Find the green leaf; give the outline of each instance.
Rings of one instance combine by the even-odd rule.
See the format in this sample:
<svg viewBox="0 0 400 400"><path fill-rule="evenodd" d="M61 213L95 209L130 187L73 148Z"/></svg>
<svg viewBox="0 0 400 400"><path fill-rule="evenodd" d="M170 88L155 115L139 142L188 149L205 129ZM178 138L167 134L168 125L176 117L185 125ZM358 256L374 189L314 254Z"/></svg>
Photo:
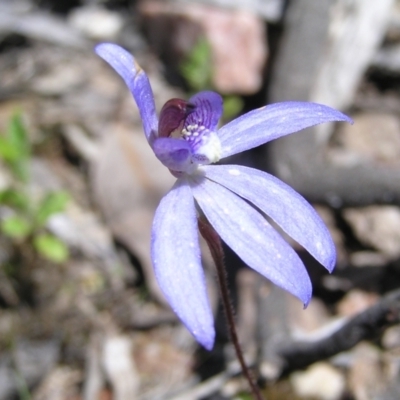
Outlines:
<svg viewBox="0 0 400 400"><path fill-rule="evenodd" d="M28 211L29 207L30 200L28 196L22 191L9 188L0 192L0 203L14 208L20 211L24 211L24 212Z"/></svg>
<svg viewBox="0 0 400 400"><path fill-rule="evenodd" d="M36 215L36 220L39 225L45 224L49 217L57 213L64 211L67 204L70 199L70 197L68 193L64 191L59 191L57 192L52 192L47 194L43 199L39 205Z"/></svg>
<svg viewBox="0 0 400 400"><path fill-rule="evenodd" d="M26 183L29 181L29 175L30 177L29 170L29 165L27 161L23 160L17 160L17 161L11 164L10 165L13 173L15 177L21 181L21 182Z"/></svg>
<svg viewBox="0 0 400 400"><path fill-rule="evenodd" d="M208 41L204 38L200 38L186 58L180 65L180 71L189 87L193 91L199 91L211 87L212 73L211 47Z"/></svg>
<svg viewBox="0 0 400 400"><path fill-rule="evenodd" d="M17 160L18 158L18 151L14 146L9 140L9 139L3 136L0 136L0 157L4 159L6 162L11 163Z"/></svg>
<svg viewBox="0 0 400 400"><path fill-rule="evenodd" d="M27 132L23 123L22 117L20 113L15 113L10 120L7 131L7 137L10 144L15 148L18 153L20 159L28 159L30 155L30 145L28 136Z"/></svg>
<svg viewBox="0 0 400 400"><path fill-rule="evenodd" d="M252 400L253 398L254 397L247 393L240 393L237 397L238 400Z"/></svg>
<svg viewBox="0 0 400 400"><path fill-rule="evenodd" d="M228 121L232 119L238 115L242 110L244 106L244 103L242 98L234 95L224 96L224 112L223 117L225 121Z"/></svg>
<svg viewBox="0 0 400 400"><path fill-rule="evenodd" d="M34 237L33 243L35 248L40 255L49 260L54 262L59 263L65 262L68 258L69 254L67 246L55 236L50 234L41 234Z"/></svg>
<svg viewBox="0 0 400 400"><path fill-rule="evenodd" d="M23 182L27 182L29 178L30 145L28 135L25 128L20 114L16 112L10 120L6 136L1 138L0 143L0 154L6 162L7 162L16 178Z"/></svg>
<svg viewBox="0 0 400 400"><path fill-rule="evenodd" d="M6 218L1 221L1 231L7 236L17 239L24 239L30 234L32 230L32 226L29 221L22 217L17 215L13 215Z"/></svg>

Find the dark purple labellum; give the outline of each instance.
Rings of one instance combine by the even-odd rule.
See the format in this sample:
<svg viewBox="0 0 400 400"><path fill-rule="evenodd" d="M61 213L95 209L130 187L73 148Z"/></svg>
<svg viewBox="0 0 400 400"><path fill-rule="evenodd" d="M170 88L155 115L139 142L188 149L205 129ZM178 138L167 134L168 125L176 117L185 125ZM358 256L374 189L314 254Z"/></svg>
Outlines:
<svg viewBox="0 0 400 400"><path fill-rule="evenodd" d="M166 102L163 107L160 113L159 122L158 137L175 137L174 133L176 132L179 134L182 129L187 116L195 110L196 106L193 104L181 99L174 98Z"/></svg>

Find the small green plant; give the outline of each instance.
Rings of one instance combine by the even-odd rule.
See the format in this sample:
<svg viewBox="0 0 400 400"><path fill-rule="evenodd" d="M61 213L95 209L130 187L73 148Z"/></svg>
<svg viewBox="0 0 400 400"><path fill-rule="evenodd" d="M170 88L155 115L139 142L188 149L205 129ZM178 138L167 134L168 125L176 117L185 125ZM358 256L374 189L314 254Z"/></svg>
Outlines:
<svg viewBox="0 0 400 400"><path fill-rule="evenodd" d="M236 396L236 400L252 400L253 398L251 394L247 393L241 393Z"/></svg>
<svg viewBox="0 0 400 400"><path fill-rule="evenodd" d="M180 66L180 71L191 91L196 92L212 87L212 57L211 46L205 38L200 38Z"/></svg>
<svg viewBox="0 0 400 400"><path fill-rule="evenodd" d="M191 51L180 65L180 71L188 86L190 91L194 93L204 90L213 90L214 88L212 80L212 50L208 41L204 38L200 38ZM240 113L243 108L243 101L239 96L231 95L223 95L224 105L224 112L223 119L227 121L233 118Z"/></svg>
<svg viewBox="0 0 400 400"><path fill-rule="evenodd" d="M26 243L32 246L37 254L44 258L54 262L65 262L68 257L68 250L65 244L46 230L46 223L51 216L64 210L69 200L69 195L64 191L47 192L39 201L31 196L29 190L29 171L31 159L31 148L28 136L20 114L17 113L11 117L6 133L0 136L0 158L8 168L11 176L10 183L0 191L0 205L3 209L0 222L0 229L3 234L18 244Z"/></svg>

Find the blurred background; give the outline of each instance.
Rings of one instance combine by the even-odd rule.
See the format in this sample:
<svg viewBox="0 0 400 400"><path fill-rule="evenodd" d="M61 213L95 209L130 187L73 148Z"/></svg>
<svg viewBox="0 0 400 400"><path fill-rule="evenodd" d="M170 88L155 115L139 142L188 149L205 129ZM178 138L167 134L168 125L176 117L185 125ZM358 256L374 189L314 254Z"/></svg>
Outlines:
<svg viewBox="0 0 400 400"><path fill-rule="evenodd" d="M399 0L43 0L0 0L0 400L133 400L250 399L229 342L220 307L212 262L206 250L203 257L216 318L217 342L212 353L201 350L168 307L154 280L149 251L151 222L158 203L176 179L155 158L144 137L139 114L129 91L114 71L93 53L94 44L104 41L116 42L132 53L150 78L158 111L170 97L188 98L197 91L209 89L222 93L224 100L223 124L248 110L285 99L314 101L340 109L355 119L355 125L326 125L290 136L227 160L272 172L310 200L327 224L337 246L338 260L334 273L330 276L294 242L313 279L314 297L306 311L299 302L245 267L227 248L226 261L241 341L250 364L256 368L267 399L392 400L400 398L400 6Z"/></svg>

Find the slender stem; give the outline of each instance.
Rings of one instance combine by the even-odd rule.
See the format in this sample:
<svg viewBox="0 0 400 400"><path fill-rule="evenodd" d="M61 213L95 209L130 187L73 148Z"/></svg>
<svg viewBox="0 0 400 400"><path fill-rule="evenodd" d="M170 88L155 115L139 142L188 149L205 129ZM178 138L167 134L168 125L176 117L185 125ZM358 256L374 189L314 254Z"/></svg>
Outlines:
<svg viewBox="0 0 400 400"><path fill-rule="evenodd" d="M247 366L245 362L242 349L239 343L235 322L234 311L231 303L224 262L224 254L221 240L219 236L208 222L204 218L199 218L198 223L199 229L201 234L206 241L208 245L216 267L223 306L227 321L228 329L238 359L241 366L242 371L248 382L252 393L255 399L260 400L264 400L264 399L256 383L253 375Z"/></svg>

